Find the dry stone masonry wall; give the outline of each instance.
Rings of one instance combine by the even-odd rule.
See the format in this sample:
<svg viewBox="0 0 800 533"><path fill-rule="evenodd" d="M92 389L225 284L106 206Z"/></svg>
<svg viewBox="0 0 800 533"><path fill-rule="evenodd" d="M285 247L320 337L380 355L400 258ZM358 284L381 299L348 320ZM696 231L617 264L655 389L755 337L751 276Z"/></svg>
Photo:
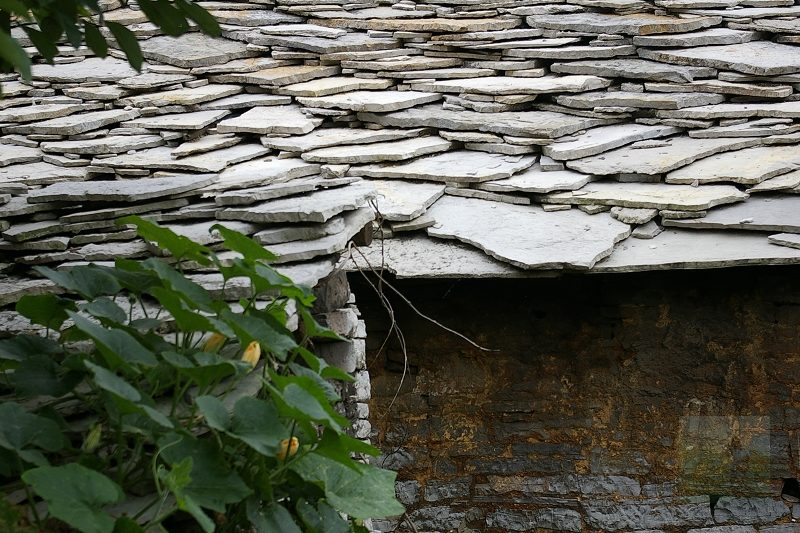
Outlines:
<svg viewBox="0 0 800 533"><path fill-rule="evenodd" d="M535 280L399 280L396 285L421 311L496 351L483 352L418 316L391 294L397 321L405 337L405 353L395 339L382 348L392 322L364 282L352 281L368 326L367 352L372 383L372 417L375 439L384 452L380 463L399 471L397 491L418 531L500 532L795 533L800 531L800 494L786 483L800 476L800 345L796 328L800 315L800 297L794 268L776 267L697 272L652 272L627 275L570 276ZM409 523L392 520L375 524L387 531L414 532Z"/></svg>
<svg viewBox="0 0 800 533"><path fill-rule="evenodd" d="M537 277L572 271L612 272L800 263L800 4L792 0L475 0L268 0L199 2L221 22L223 35L216 39L194 32L178 38L161 35L132 1L101 0L105 18L125 25L138 37L146 62L141 73L131 69L117 49L104 61L85 48L62 46L53 66L36 62L30 83L9 75L0 76L0 330L7 336L32 328L11 310L20 296L55 290L30 270L35 264L65 269L77 264L146 257L156 252L127 227L114 225L119 216L138 213L211 247L220 241L209 229L219 222L252 236L278 255L280 271L339 302L319 311L354 342L319 347L328 358L357 375L346 409L360 438L368 435L369 376L364 366L363 333L336 264L353 239L363 246L340 266L348 268L383 265L400 277ZM674 496L630 482L632 474L612 467L599 478L541 477L503 488L481 480L481 499L499 492L540 494L537 483L556 484L560 495L584 491L652 498L650 516L674 516L679 523L708 528L708 500L686 500L664 509L662 499ZM524 527L571 531L580 526L617 530L648 524L657 529L668 520L638 520L642 509L603 499L583 516L566 504L526 510L515 504L485 517L484 525L499 531ZM425 485L425 502L449 502L463 493L466 482L457 475ZM437 504L420 511L429 531L449 529L452 508ZM518 449L545 464L575 456L573 447ZM221 277L195 269L190 277L213 292L223 291ZM752 533L752 523L732 518L713 533ZM734 500L717 505L734 516L753 502ZM786 518L767 503L751 512L780 521ZM228 284L225 296L234 300L249 288ZM774 525L761 533L786 533L788 525ZM22 30L13 34L36 53Z"/></svg>

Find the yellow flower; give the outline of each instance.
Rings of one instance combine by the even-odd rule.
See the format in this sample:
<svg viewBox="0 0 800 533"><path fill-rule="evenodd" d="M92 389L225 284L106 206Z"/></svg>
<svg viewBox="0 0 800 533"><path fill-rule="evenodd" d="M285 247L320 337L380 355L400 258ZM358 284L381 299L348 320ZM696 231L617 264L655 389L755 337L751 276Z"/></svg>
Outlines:
<svg viewBox="0 0 800 533"><path fill-rule="evenodd" d="M290 457L294 456L297 452L299 447L299 442L297 437L292 437L290 442L290 439L285 439L281 440L277 454L277 458L282 461L286 460L287 456Z"/></svg>
<svg viewBox="0 0 800 533"><path fill-rule="evenodd" d="M256 366L260 358L261 354L261 349L260 344L256 341L252 341L247 347L243 353L241 360L251 364L254 368Z"/></svg>
<svg viewBox="0 0 800 533"><path fill-rule="evenodd" d="M220 348L225 342L227 340L225 336L219 333L213 333L205 342L203 346L203 351L208 352L214 352Z"/></svg>

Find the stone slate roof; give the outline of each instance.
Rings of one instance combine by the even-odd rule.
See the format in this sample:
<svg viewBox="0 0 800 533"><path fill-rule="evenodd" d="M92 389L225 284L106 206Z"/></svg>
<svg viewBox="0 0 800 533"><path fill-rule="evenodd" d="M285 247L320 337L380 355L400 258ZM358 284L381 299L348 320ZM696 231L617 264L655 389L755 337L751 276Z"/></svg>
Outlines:
<svg viewBox="0 0 800 533"><path fill-rule="evenodd" d="M383 265L403 277L503 277L551 275L560 271L623 272L654 269L800 263L800 63L800 5L791 0L401 0L393 4L372 0L274 0L200 2L222 22L224 36L216 40L196 32L177 38L163 36L137 10L106 0L106 18L126 25L139 37L146 62L142 74L131 69L117 50L105 61L66 46L54 65L35 64L31 84L3 76L0 109L0 306L12 304L21 294L49 289L48 284L31 276L32 264L58 267L148 256L153 250L113 219L131 213L149 217L203 243L216 244L208 229L218 221L251 235L278 254L285 272L310 285L331 272L350 239L378 215L373 245L353 255L357 264ZM194 279L219 290L220 280L198 271Z"/></svg>

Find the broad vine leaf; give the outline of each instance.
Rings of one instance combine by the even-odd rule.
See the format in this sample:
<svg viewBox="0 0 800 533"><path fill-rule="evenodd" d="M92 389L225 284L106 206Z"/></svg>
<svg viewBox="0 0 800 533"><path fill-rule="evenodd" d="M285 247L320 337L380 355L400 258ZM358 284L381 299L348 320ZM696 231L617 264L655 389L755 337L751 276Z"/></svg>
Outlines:
<svg viewBox="0 0 800 533"><path fill-rule="evenodd" d="M110 363L117 367L123 361L125 365L138 364L145 366L155 366L158 362L154 355L129 333L121 329L108 329L74 312L68 312L76 327L94 340L97 347Z"/></svg>
<svg viewBox="0 0 800 533"><path fill-rule="evenodd" d="M114 519L102 509L106 506L121 501L124 496L122 489L106 476L76 463L70 463L65 465L55 467L49 466L34 468L23 473L22 478L32 489L48 503L48 510L50 514L84 533L111 533L114 528Z"/></svg>
<svg viewBox="0 0 800 533"><path fill-rule="evenodd" d="M127 58L132 67L138 71L140 70L143 62L143 56L137 39L133 33L127 28L121 24L115 22L107 21L105 24L111 32L118 45L126 55Z"/></svg>
<svg viewBox="0 0 800 533"><path fill-rule="evenodd" d="M395 472L366 465L360 473L333 460L312 453L304 456L291 465L291 469L306 481L317 484L324 490L326 498L336 509L355 518L376 518L401 515L406 509L396 499L394 490Z"/></svg>
<svg viewBox="0 0 800 533"><path fill-rule="evenodd" d="M175 496L179 508L191 514L206 533L214 532L215 527L214 522L210 519L195 501L186 493L185 489L191 482L191 473L193 466L193 461L191 457L186 457L185 459L177 463L168 471L162 467L159 472L159 476Z"/></svg>
<svg viewBox="0 0 800 533"><path fill-rule="evenodd" d="M235 404L232 416L220 400L212 396L200 396L196 401L209 426L243 442L261 454L274 457L278 449L281 440L289 437L289 432L282 423L273 404L259 399L248 397L242 397Z"/></svg>
<svg viewBox="0 0 800 533"><path fill-rule="evenodd" d="M102 296L113 296L120 291L121 287L115 278L102 269L92 266L79 266L66 271L59 271L40 266L34 269L64 289L76 292L89 301Z"/></svg>
<svg viewBox="0 0 800 533"><path fill-rule="evenodd" d="M338 512L323 501L319 501L315 507L302 498L298 503L296 507L297 514L303 522L306 533L351 533L350 524L341 517Z"/></svg>
<svg viewBox="0 0 800 533"><path fill-rule="evenodd" d="M213 442L207 439L202 440L184 435L170 434L159 440L159 446L161 450L161 456L171 467L191 456L193 463L191 481L185 488L185 495L189 497L200 506L218 512L225 512L225 505L240 502L253 492L245 483L238 474L227 467L225 458Z"/></svg>
<svg viewBox="0 0 800 533"><path fill-rule="evenodd" d="M51 357L44 355L36 355L23 361L15 370L12 376L12 380L18 395L25 397L34 397L38 395L56 397L69 393L82 378L81 372L63 372L61 368Z"/></svg>
<svg viewBox="0 0 800 533"><path fill-rule="evenodd" d="M209 265L210 261L209 256L211 252L207 247L200 245L185 237L177 234L169 229L163 228L152 222L137 216L128 216L120 219L117 223L121 225L127 224L131 224L136 226L138 234L147 241L157 244L161 248L169 251L173 257L183 259L190 259L204 265ZM144 4L140 4L144 9Z"/></svg>
<svg viewBox="0 0 800 533"><path fill-rule="evenodd" d="M33 447L50 452L59 451L68 444L56 422L48 418L29 413L21 405L11 402L2 402L0 406L0 447L18 454Z"/></svg>
<svg viewBox="0 0 800 533"><path fill-rule="evenodd" d="M68 318L67 310L75 310L75 304L70 300L49 293L38 295L24 295L17 303L15 308L18 313L32 321L32 322L53 330L59 330L63 324Z"/></svg>
<svg viewBox="0 0 800 533"><path fill-rule="evenodd" d="M58 354L62 352L61 346L56 342L51 339L43 337L31 335L18 335L8 339L0 339L0 360L22 361L30 357L41 354L52 355Z"/></svg>
<svg viewBox="0 0 800 533"><path fill-rule="evenodd" d="M258 508L256 502L248 501L247 510L247 516L257 533L302 533L302 530L296 524L288 510L276 503L272 503L262 508Z"/></svg>

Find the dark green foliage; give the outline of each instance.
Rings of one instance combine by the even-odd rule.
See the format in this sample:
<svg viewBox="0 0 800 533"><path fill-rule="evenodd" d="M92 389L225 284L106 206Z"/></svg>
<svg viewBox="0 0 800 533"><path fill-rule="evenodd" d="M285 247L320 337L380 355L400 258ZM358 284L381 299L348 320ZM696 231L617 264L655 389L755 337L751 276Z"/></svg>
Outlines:
<svg viewBox="0 0 800 533"><path fill-rule="evenodd" d="M403 513L394 496L394 474L354 460L358 454L376 454L378 450L345 434L348 421L333 408L340 399L328 379L353 379L315 356L308 348L311 337L337 338L316 322L310 312L313 295L264 263L274 257L245 236L220 228L228 248L241 254L232 264L223 265L214 252L137 217L124 220L137 226L144 237L164 248L171 260L118 261L115 267L80 266L67 271L39 270L65 290L64 294L25 297L16 309L45 330L45 337L21 336L0 341L0 441L0 485L26 489L28 507L0 507L0 531L26 531L29 521L40 530L66 525L83 532L103 533L151 531L181 512L204 531L225 530L346 532L363 530L354 520ZM245 276L253 288L251 297L232 306L184 276L177 258L216 267L225 280ZM297 334L287 329L285 307L293 300L305 325ZM33 513L33 503L46 502L46 512Z"/></svg>
<svg viewBox="0 0 800 533"><path fill-rule="evenodd" d="M30 60L20 44L12 38L10 30L12 21L21 26L41 57L50 63L57 52L57 44L66 43L76 48L85 43L99 58L108 56L109 43L102 30L106 27L112 39L111 45L123 51L133 67L140 70L143 60L142 53L134 34L121 24L105 20L96 0L0 0L0 72L17 72L25 79L31 79ZM189 0L139 0L139 5L150 21L169 35L178 36L188 31L192 22L202 31L215 37L220 34L219 24L206 10Z"/></svg>

